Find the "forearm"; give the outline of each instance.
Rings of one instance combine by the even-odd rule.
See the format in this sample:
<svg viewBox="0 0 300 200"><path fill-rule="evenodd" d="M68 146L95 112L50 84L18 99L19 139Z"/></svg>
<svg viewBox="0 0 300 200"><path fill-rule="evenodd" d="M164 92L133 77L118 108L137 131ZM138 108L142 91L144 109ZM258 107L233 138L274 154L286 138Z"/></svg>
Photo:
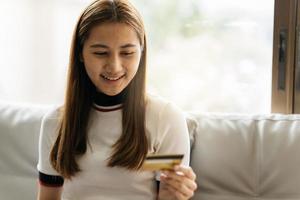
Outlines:
<svg viewBox="0 0 300 200"><path fill-rule="evenodd" d="M37 198L37 200L61 200L62 188L63 187L47 187L39 184Z"/></svg>

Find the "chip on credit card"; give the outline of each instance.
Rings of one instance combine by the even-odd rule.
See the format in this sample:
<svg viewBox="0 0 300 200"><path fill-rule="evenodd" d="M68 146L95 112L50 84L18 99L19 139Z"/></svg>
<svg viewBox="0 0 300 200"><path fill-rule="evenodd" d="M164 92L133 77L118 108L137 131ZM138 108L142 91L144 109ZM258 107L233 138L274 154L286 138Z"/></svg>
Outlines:
<svg viewBox="0 0 300 200"><path fill-rule="evenodd" d="M161 155L163 154L158 154L156 155L151 155L147 156L143 164L141 169L144 170L154 171L165 170L172 170L175 165L179 165L181 163L184 156L183 154L167 154Z"/></svg>

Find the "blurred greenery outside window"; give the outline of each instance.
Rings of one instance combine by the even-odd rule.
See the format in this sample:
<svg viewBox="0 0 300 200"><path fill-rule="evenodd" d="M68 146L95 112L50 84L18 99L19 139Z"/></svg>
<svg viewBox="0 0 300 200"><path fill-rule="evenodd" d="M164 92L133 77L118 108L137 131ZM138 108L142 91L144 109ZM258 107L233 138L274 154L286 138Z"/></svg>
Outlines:
<svg viewBox="0 0 300 200"><path fill-rule="evenodd" d="M271 84L274 12L274 0L261 1L257 0L250 1L216 0L170 0L158 1L136 0L135 2L144 15L149 38L150 49L149 58L149 88L175 102L186 110L195 110L211 112L265 113L270 113L271 103Z"/></svg>
<svg viewBox="0 0 300 200"><path fill-rule="evenodd" d="M148 40L148 90L158 94L174 102L185 111L220 112L255 113L270 113L271 103L271 84L274 6L274 0L243 0L239 1L227 0L132 0L144 18ZM2 73L0 83L0 95L6 100L16 100L35 103L58 103L62 101L72 32L78 16L82 10L90 1L75 0L48 1L27 0L27 4L18 2L18 14L13 14L8 11L15 9L14 3L0 3L2 14L1 22L9 24L2 17L10 17L11 21L19 20L15 27L2 33L0 41L7 45L15 45L15 48L1 48L2 56L13 61L9 63L2 60L0 70L7 73L5 78ZM18 34L25 28L29 29L23 32L23 40L17 41L9 39L14 34ZM16 76L3 67L10 65L26 77ZM23 48L16 48L20 41L25 43ZM20 55L19 60L12 60L15 54ZM24 25L24 21L36 20L34 22ZM21 60L25 61L20 68ZM40 53L47 51L47 55ZM8 84L12 84L8 90Z"/></svg>

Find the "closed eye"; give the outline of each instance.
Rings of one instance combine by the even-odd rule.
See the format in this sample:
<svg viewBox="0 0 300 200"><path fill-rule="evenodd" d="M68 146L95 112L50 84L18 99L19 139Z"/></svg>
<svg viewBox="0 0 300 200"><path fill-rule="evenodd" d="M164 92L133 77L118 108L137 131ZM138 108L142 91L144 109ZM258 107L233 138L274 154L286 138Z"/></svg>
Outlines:
<svg viewBox="0 0 300 200"><path fill-rule="evenodd" d="M121 54L127 56L132 55L136 52L121 52Z"/></svg>
<svg viewBox="0 0 300 200"><path fill-rule="evenodd" d="M95 55L100 55L101 56L108 55L108 52L94 52Z"/></svg>

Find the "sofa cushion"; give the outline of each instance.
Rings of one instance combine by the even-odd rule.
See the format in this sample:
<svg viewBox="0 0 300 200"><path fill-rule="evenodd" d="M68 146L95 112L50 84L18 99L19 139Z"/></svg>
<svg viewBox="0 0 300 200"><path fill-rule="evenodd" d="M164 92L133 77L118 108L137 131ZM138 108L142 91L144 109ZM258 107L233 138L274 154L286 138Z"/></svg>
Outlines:
<svg viewBox="0 0 300 200"><path fill-rule="evenodd" d="M217 200L268 199L300 199L300 171L298 170L300 165L300 115L262 115L258 116L252 115L216 114L189 113L187 121L190 123L197 123L192 133L194 140L191 156L191 165L197 174L197 179L198 189L194 198L198 200Z"/></svg>

